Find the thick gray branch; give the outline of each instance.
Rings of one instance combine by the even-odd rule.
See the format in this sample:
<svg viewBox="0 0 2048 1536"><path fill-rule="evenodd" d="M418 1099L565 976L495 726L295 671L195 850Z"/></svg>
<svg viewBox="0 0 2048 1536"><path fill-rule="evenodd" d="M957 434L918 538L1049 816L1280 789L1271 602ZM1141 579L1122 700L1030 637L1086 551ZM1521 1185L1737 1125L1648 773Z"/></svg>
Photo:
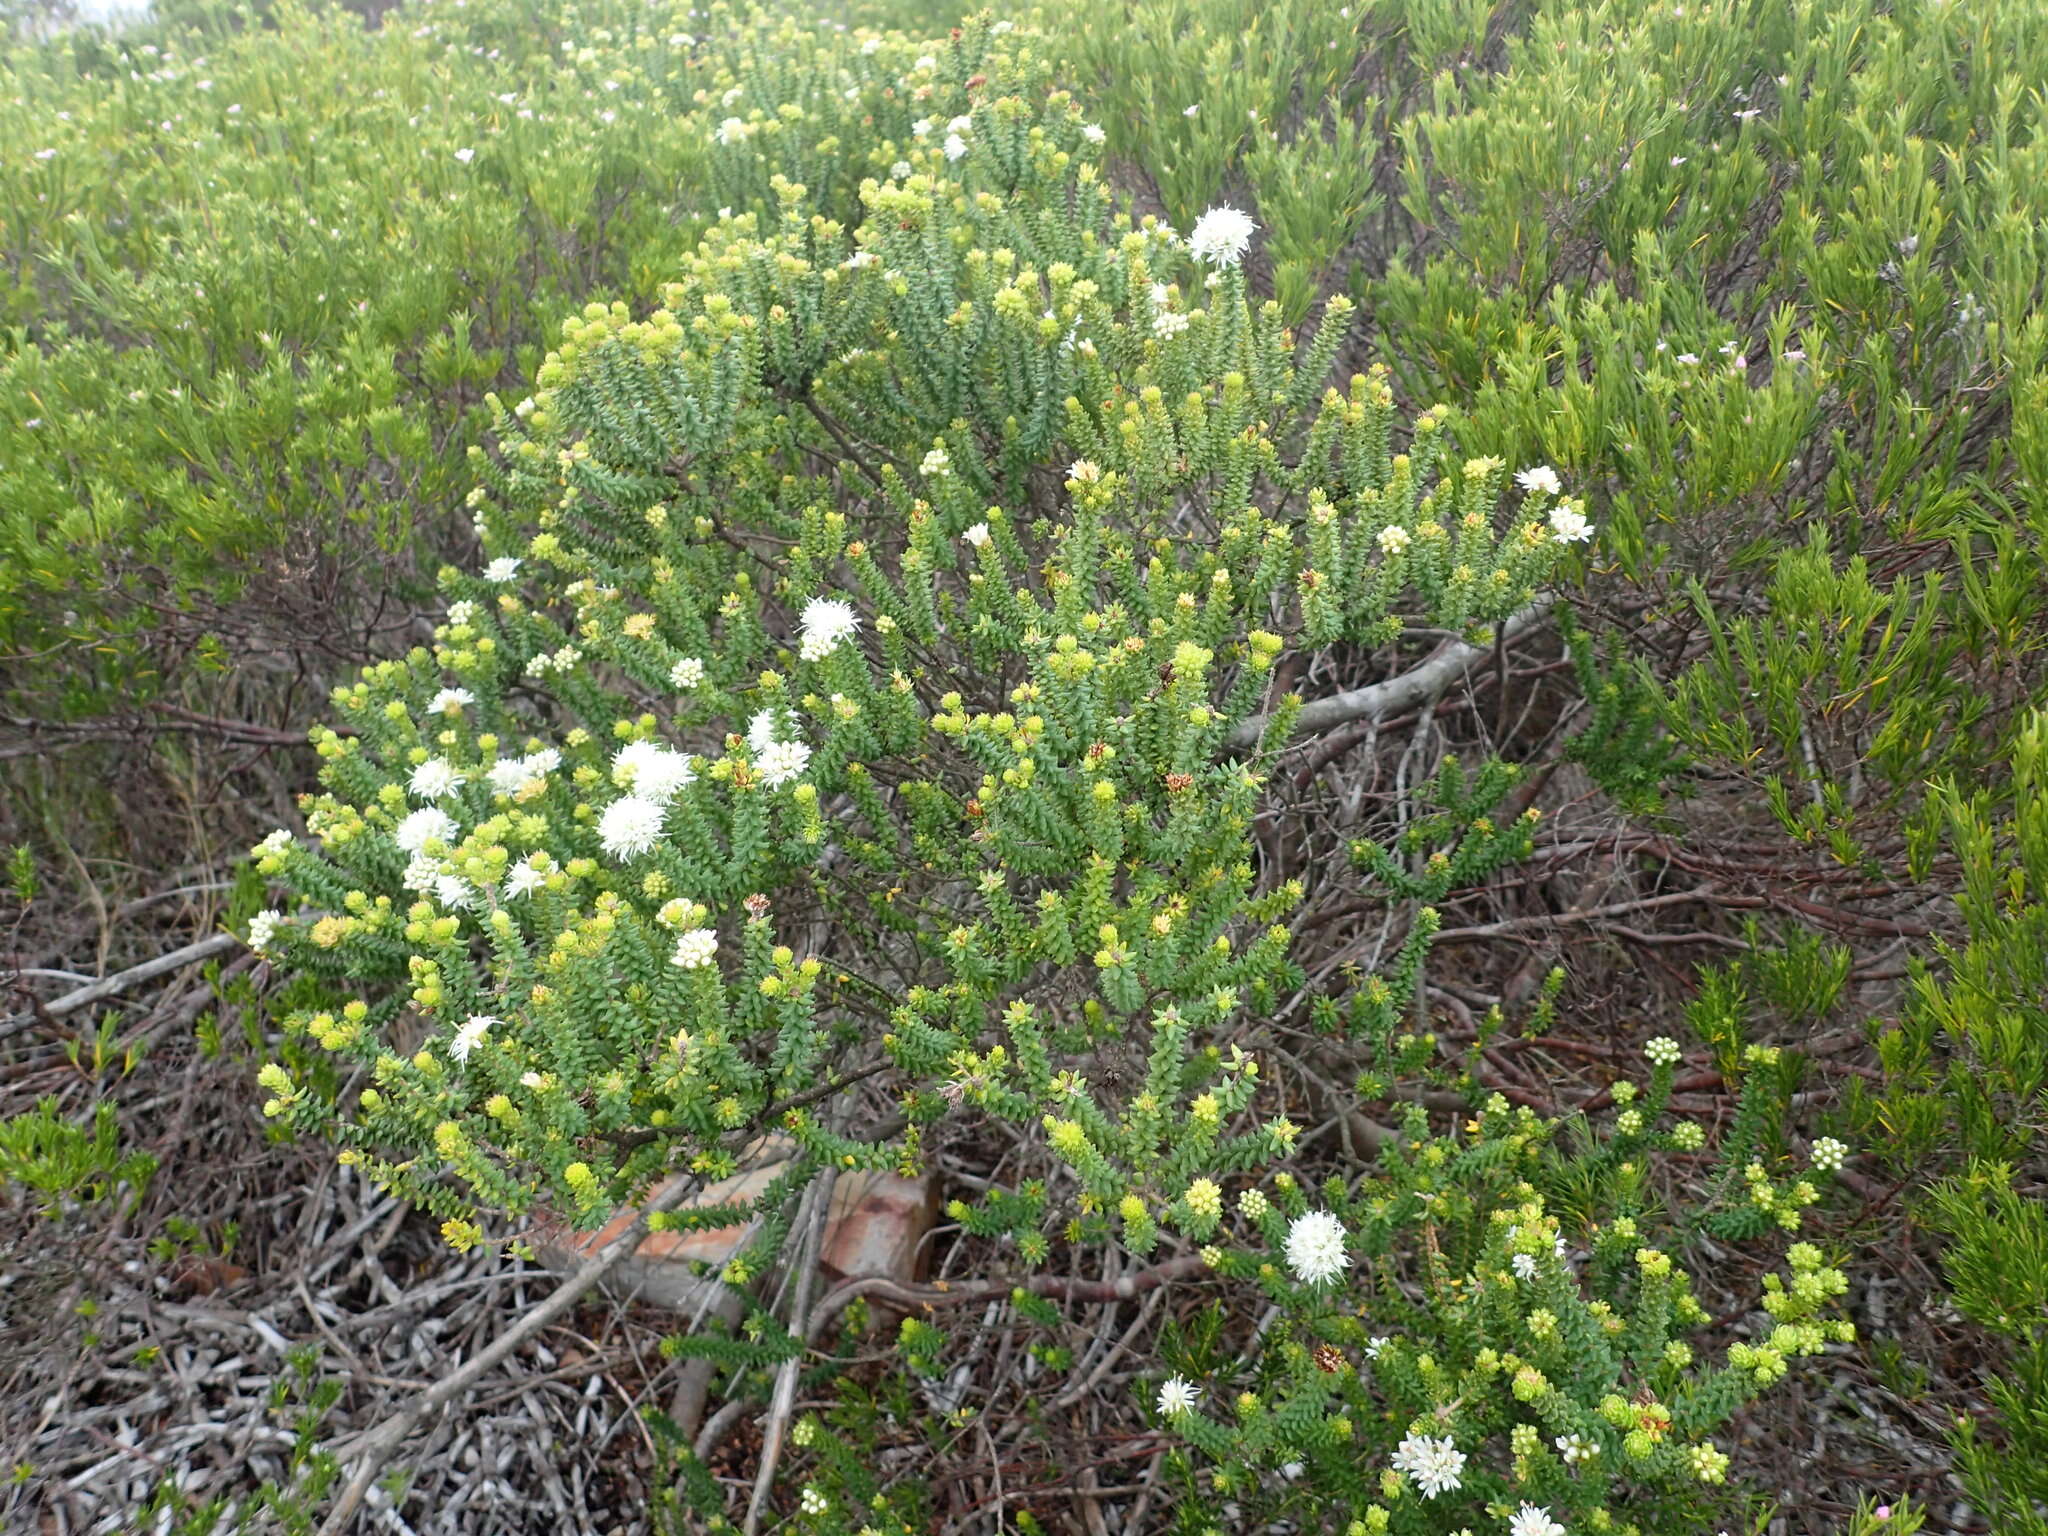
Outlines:
<svg viewBox="0 0 2048 1536"><path fill-rule="evenodd" d="M1312 734L1360 720L1388 718L1436 696L1478 662L1491 654L1492 648L1453 641L1410 670L1374 684L1310 702L1301 709L1293 726L1297 735ZM1544 618L1548 606L1537 602L1510 616L1498 631L1496 644L1508 644L1534 629ZM1241 722L1224 740L1227 750L1240 752L1256 745L1272 716L1263 714Z"/></svg>

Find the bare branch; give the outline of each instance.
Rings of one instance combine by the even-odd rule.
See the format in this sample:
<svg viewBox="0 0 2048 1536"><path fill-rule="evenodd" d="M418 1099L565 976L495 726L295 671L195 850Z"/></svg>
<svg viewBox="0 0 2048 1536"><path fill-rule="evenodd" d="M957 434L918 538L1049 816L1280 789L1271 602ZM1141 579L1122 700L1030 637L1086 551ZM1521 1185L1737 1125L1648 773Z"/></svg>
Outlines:
<svg viewBox="0 0 2048 1536"><path fill-rule="evenodd" d="M1533 630L1544 619L1548 608L1539 602L1516 612L1498 629L1495 641L1480 647L1455 640L1410 670L1369 686L1310 702L1302 708L1295 722L1296 734L1311 734L1367 718L1383 719L1400 713L1440 693L1473 666L1494 654L1496 644L1503 647ZM1239 753L1256 745L1272 716L1266 713L1241 722L1225 739L1226 750Z"/></svg>

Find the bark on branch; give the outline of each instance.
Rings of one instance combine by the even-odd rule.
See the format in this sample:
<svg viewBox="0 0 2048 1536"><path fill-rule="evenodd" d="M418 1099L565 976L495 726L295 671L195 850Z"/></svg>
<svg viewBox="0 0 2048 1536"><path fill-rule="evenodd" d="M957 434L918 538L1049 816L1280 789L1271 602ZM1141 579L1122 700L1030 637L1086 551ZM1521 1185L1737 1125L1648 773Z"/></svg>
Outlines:
<svg viewBox="0 0 2048 1536"><path fill-rule="evenodd" d="M1454 640L1408 671L1369 686L1311 701L1300 710L1294 728L1297 735L1313 734L1364 719L1383 719L1400 713L1438 695L1473 666L1494 653L1494 646L1510 643L1535 629L1546 616L1547 606L1537 602L1517 612L1500 625L1493 643L1481 647ZM1266 713L1243 721L1225 738L1226 750L1239 753L1256 745L1272 717Z"/></svg>

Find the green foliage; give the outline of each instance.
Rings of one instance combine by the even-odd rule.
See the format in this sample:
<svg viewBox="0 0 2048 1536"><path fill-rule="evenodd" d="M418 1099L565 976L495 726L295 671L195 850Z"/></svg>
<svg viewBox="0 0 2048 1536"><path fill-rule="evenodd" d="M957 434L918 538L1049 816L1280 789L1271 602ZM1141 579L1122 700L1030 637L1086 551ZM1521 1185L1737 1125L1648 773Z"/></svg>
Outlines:
<svg viewBox="0 0 2048 1536"><path fill-rule="evenodd" d="M96 1202L109 1199L124 1189L129 1200L140 1200L157 1168L156 1159L147 1153L123 1150L115 1105L102 1100L95 1108L90 1131L67 1118L58 1099L44 1098L35 1109L0 1121L0 1191L18 1185L41 1211L52 1214L76 1202Z"/></svg>
<svg viewBox="0 0 2048 1536"><path fill-rule="evenodd" d="M1935 1189L1930 1219L1951 1241L1943 1260L1958 1309L2007 1345L2006 1369L1989 1387L1997 1418L1991 1434L1966 1420L1957 1436L1958 1459L1973 1494L2000 1532L2039 1533L2048 1447L2048 1209L2036 1191L2048 1161L2041 1114L2048 1106L2047 957L2048 891L2048 720L2036 712L2022 724L2015 741L2009 795L1943 782L1932 794L1948 850L1959 863L1964 942L1936 944L1932 963L1915 962L1901 1013L1877 1039L1886 1077L1880 1090L1858 1096L1852 1107L1903 1169L1932 1169L1949 1174Z"/></svg>
<svg viewBox="0 0 2048 1536"><path fill-rule="evenodd" d="M418 600L418 565L465 547L462 523L446 515L470 484L464 453L488 426L487 390L530 375L562 310L594 294L654 293L721 202L754 207L764 190L722 179L707 128L750 93L777 100L789 47L739 52L724 8L496 0L371 29L349 10L281 5L253 28L219 17L200 25L73 33L12 53L0 120L0 646L22 663L8 681L47 708L88 712L164 689L211 645L230 670L248 665L232 637L272 618L232 605L238 591L291 614L281 641L343 635L356 617L348 576ZM828 142L838 125L822 91L811 119L787 136Z"/></svg>

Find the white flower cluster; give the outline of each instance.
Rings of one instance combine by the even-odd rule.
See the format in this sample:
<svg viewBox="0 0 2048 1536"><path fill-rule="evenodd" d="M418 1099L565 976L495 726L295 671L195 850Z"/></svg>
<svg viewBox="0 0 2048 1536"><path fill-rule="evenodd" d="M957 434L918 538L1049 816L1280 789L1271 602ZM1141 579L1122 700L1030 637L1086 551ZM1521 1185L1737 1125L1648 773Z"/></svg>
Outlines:
<svg viewBox="0 0 2048 1536"><path fill-rule="evenodd" d="M457 824L445 811L429 806L412 812L399 821L394 831L394 840L401 851L417 856L423 852L429 842L452 844L456 839Z"/></svg>
<svg viewBox="0 0 2048 1536"><path fill-rule="evenodd" d="M613 757L612 780L627 793L607 807L600 817L598 828L601 845L611 858L628 860L644 856L659 843L670 800L696 778L690 757L653 741L630 742Z"/></svg>
<svg viewBox="0 0 2048 1536"><path fill-rule="evenodd" d="M813 662L822 660L858 631L859 620L851 604L839 599L813 598L806 606L800 618L801 631L799 653L803 660ZM926 472L930 473L930 458L928 454ZM943 457L942 450L933 451Z"/></svg>
<svg viewBox="0 0 2048 1536"><path fill-rule="evenodd" d="M1549 513L1548 518L1555 542L1567 544L1589 541L1594 533L1594 526L1586 516L1582 506L1572 500L1561 503Z"/></svg>
<svg viewBox="0 0 2048 1536"><path fill-rule="evenodd" d="M1292 1220L1285 1243L1285 1256L1288 1266L1303 1283L1314 1285L1334 1279L1346 1270L1349 1262L1345 1247L1347 1234L1338 1217L1326 1211L1312 1211Z"/></svg>
<svg viewBox="0 0 2048 1536"><path fill-rule="evenodd" d="M454 793L463 781L463 774L444 758L429 757L415 767L408 781L409 790L417 798L431 801L444 798Z"/></svg>
<svg viewBox="0 0 2048 1536"><path fill-rule="evenodd" d="M680 968L691 969L711 965L716 955L717 936L714 930L707 928L696 928L679 935L670 963Z"/></svg>
<svg viewBox="0 0 2048 1536"><path fill-rule="evenodd" d="M1843 1166L1849 1153L1848 1145L1833 1137L1824 1135L1813 1143L1811 1152L1812 1166L1821 1171L1831 1173L1839 1172Z"/></svg>
<svg viewBox="0 0 2048 1536"><path fill-rule="evenodd" d="M1598 1454L1598 1446L1578 1433L1556 1436L1553 1442L1559 1454L1568 1466L1591 1460Z"/></svg>
<svg viewBox="0 0 2048 1536"><path fill-rule="evenodd" d="M487 774L487 779L494 793L517 798L560 766L560 754L552 748L515 758L503 758L493 764Z"/></svg>
<svg viewBox="0 0 2048 1536"><path fill-rule="evenodd" d="M278 929L284 921L284 914L276 909L264 909L255 914L249 922L247 943L257 954L268 954L273 943Z"/></svg>
<svg viewBox="0 0 2048 1536"><path fill-rule="evenodd" d="M1552 1519L1547 1508L1524 1503L1510 1519L1508 1525L1509 1536L1566 1536L1566 1528Z"/></svg>
<svg viewBox="0 0 2048 1536"><path fill-rule="evenodd" d="M634 796L664 805L696 779L690 756L654 742L641 740L629 743L614 756L612 771L613 782Z"/></svg>
<svg viewBox="0 0 2048 1536"><path fill-rule="evenodd" d="M1661 1066L1675 1066L1681 1057L1681 1049L1677 1042L1669 1037L1659 1036L1648 1041L1644 1048L1645 1055L1653 1064Z"/></svg>
<svg viewBox="0 0 2048 1536"><path fill-rule="evenodd" d="M1191 256L1200 263L1221 268L1235 267L1241 261L1258 226L1248 215L1233 207L1221 206L1209 210L1199 217L1189 237L1188 246Z"/></svg>
<svg viewBox="0 0 2048 1536"><path fill-rule="evenodd" d="M1391 1458L1391 1464L1395 1470L1412 1478L1425 1499L1432 1499L1460 1488L1466 1457L1448 1436L1435 1438L1411 1434L1400 1442Z"/></svg>
<svg viewBox="0 0 2048 1536"><path fill-rule="evenodd" d="M750 723L747 739L754 767L765 787L776 789L799 778L809 765L810 747L800 741L782 739L781 724L775 709L758 712Z"/></svg>
<svg viewBox="0 0 2048 1536"><path fill-rule="evenodd" d="M1560 495L1562 491L1562 483L1555 470L1548 466L1536 466L1518 472L1515 478L1517 482L1525 491L1553 496Z"/></svg>

